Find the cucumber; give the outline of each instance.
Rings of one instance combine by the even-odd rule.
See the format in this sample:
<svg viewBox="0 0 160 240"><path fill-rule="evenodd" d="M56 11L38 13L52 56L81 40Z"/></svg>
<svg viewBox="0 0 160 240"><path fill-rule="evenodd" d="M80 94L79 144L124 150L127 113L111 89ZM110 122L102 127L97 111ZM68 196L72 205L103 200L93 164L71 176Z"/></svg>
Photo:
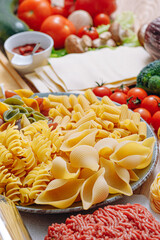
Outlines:
<svg viewBox="0 0 160 240"><path fill-rule="evenodd" d="M14 10L17 3L17 0L0 0L0 40L3 44L5 41L5 40L14 34L25 31L28 31L29 29L29 27L22 21L15 16L17 15L14 15Z"/></svg>

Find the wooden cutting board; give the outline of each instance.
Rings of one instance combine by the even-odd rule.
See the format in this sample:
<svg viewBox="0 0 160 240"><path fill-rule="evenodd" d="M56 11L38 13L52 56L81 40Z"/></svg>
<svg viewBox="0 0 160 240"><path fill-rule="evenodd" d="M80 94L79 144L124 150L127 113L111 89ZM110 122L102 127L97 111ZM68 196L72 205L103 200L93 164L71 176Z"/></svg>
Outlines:
<svg viewBox="0 0 160 240"><path fill-rule="evenodd" d="M5 55L0 50L0 84L3 84L4 89L7 90L13 90L22 88L27 89L31 89L28 85L16 71L9 62Z"/></svg>

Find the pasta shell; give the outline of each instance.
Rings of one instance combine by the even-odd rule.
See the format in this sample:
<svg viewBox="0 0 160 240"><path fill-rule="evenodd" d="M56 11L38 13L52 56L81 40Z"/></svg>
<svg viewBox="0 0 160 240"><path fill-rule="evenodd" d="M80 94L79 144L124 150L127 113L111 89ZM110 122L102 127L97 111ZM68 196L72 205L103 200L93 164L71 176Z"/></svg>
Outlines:
<svg viewBox="0 0 160 240"><path fill-rule="evenodd" d="M86 145L82 145L77 147L71 152L70 156L70 160L72 167L79 168L88 168L94 171L97 171L99 167L99 157L98 152L94 147Z"/></svg>
<svg viewBox="0 0 160 240"><path fill-rule="evenodd" d="M65 152L66 151L71 151L76 147L80 145L85 145L94 146L95 144L95 138L97 131L98 130L92 129L88 129L80 132L76 132L69 136L68 139L65 140L62 144L60 150Z"/></svg>
<svg viewBox="0 0 160 240"><path fill-rule="evenodd" d="M94 148L98 151L99 155L104 156L102 157L106 157L108 156L113 152L115 147L118 143L115 139L111 138L105 138L100 140L95 144Z"/></svg>
<svg viewBox="0 0 160 240"><path fill-rule="evenodd" d="M40 193L35 201L36 204L44 204L51 205L55 207L64 209L65 208L69 207L74 202L77 197L79 193L84 180L80 179L68 179L70 180L62 179L55 179L50 182L45 190L41 193Z"/></svg>
<svg viewBox="0 0 160 240"><path fill-rule="evenodd" d="M79 179L86 179L90 177L91 176L96 173L96 171L92 171L92 170L87 168L83 168L80 172Z"/></svg>
<svg viewBox="0 0 160 240"><path fill-rule="evenodd" d="M56 157L52 162L51 172L54 178L61 179L66 179L77 178L80 172L80 169L75 168L71 166L71 164L67 162L61 157Z"/></svg>
<svg viewBox="0 0 160 240"><path fill-rule="evenodd" d="M110 155L110 159L119 165L127 169L132 169L136 168L145 161L146 158L147 160L148 155L150 152L150 148L143 145L139 142L131 141L125 141L120 143L119 143L115 149L115 151Z"/></svg>
<svg viewBox="0 0 160 240"><path fill-rule="evenodd" d="M105 168L105 175L104 175L107 182L109 186L109 193L113 194L118 193L124 194L129 196L132 195L132 189L129 183L130 179L130 175L127 169L123 168L119 166L113 162L109 160L102 158L100 158L100 164L102 168Z"/></svg>
<svg viewBox="0 0 160 240"><path fill-rule="evenodd" d="M142 169L148 166L150 163L152 159L153 151L155 140L155 139L156 138L153 137L145 139L142 143L142 145L149 148L150 150L150 151L147 157L144 162L143 162L136 168L138 169Z"/></svg>
<svg viewBox="0 0 160 240"><path fill-rule="evenodd" d="M83 207L85 210L89 209L92 205L103 201L107 198L109 191L108 185L104 177L105 170L106 169L102 168L100 170L93 175L87 179L85 181L82 186L80 194L81 194L81 198Z"/></svg>

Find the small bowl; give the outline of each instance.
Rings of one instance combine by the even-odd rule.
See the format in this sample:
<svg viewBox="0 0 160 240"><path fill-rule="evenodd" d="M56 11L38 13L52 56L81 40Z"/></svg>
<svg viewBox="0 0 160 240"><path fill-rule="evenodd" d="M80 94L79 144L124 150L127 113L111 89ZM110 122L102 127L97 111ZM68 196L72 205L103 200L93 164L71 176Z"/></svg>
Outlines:
<svg viewBox="0 0 160 240"><path fill-rule="evenodd" d="M6 52L8 58L11 64L19 73L23 75L29 73L33 72L35 68L45 64L47 63L47 59L48 59L51 53L54 43L53 39L48 35L47 34L35 31L27 31L19 33L13 35L6 40L4 44L4 48ZM40 52L33 54L33 60L32 64L26 65L28 64L20 65L20 66L17 64L12 64L12 59L15 55L17 53L13 52L13 48L25 45L26 44L38 44L36 43L40 43L40 45L44 50Z"/></svg>

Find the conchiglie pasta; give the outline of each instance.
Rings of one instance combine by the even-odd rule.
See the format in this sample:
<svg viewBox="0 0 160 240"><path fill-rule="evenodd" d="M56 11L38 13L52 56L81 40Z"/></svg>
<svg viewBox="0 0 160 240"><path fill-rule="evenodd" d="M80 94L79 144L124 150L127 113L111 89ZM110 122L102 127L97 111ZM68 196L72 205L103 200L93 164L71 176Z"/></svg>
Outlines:
<svg viewBox="0 0 160 240"><path fill-rule="evenodd" d="M81 191L80 193L83 207L86 210L90 208L93 205L100 202L104 201L107 197L109 193L108 186L108 185L104 177L105 170L106 169L102 168L100 170L85 180L85 181L82 186Z"/></svg>
<svg viewBox="0 0 160 240"><path fill-rule="evenodd" d="M126 141L119 143L119 144L115 149L115 151L110 155L110 159L122 167L126 168L127 169L131 169L138 168L147 158L150 152L150 148L142 145L141 143L133 141Z"/></svg>
<svg viewBox="0 0 160 240"><path fill-rule="evenodd" d="M80 169L79 169L72 167L71 163L70 163L66 161L61 157L57 156L52 162L51 173L52 174L54 178L61 179L66 179L77 178L80 172Z"/></svg>
<svg viewBox="0 0 160 240"><path fill-rule="evenodd" d="M40 204L46 204L51 205L58 208L66 208L71 205L76 199L80 191L82 185L84 181L83 179L55 179L50 182L45 190L40 194L39 195L35 201L35 203Z"/></svg>
<svg viewBox="0 0 160 240"><path fill-rule="evenodd" d="M98 151L93 147L86 145L82 145L77 147L71 152L70 157L70 162L73 167L78 168L87 168L92 170L93 171L97 171L99 167L99 158Z"/></svg>
<svg viewBox="0 0 160 240"><path fill-rule="evenodd" d="M100 156L107 157L113 152L115 147L118 143L115 139L111 138L105 138L100 140L95 144L94 148L97 149L98 152Z"/></svg>
<svg viewBox="0 0 160 240"><path fill-rule="evenodd" d="M127 169L121 167L117 165L113 162L109 160L102 158L100 158L100 163L101 167L105 169L105 174L104 176L108 184L109 188L109 193L113 194L118 193L124 194L129 196L132 195L132 189L129 183L130 179L130 175Z"/></svg>
<svg viewBox="0 0 160 240"><path fill-rule="evenodd" d="M80 132L76 132L69 136L68 139L65 140L62 144L60 148L60 150L65 152L66 151L71 151L76 147L80 145L87 145L94 146L95 144L95 139L97 131L97 128L96 130L94 129L88 129Z"/></svg>
<svg viewBox="0 0 160 240"><path fill-rule="evenodd" d="M142 141L142 146L148 147L150 150L150 151L147 157L144 162L142 162L138 167L137 165L137 169L142 169L146 167L150 164L152 159L153 151L155 140L155 138L153 137L149 138L148 138Z"/></svg>

